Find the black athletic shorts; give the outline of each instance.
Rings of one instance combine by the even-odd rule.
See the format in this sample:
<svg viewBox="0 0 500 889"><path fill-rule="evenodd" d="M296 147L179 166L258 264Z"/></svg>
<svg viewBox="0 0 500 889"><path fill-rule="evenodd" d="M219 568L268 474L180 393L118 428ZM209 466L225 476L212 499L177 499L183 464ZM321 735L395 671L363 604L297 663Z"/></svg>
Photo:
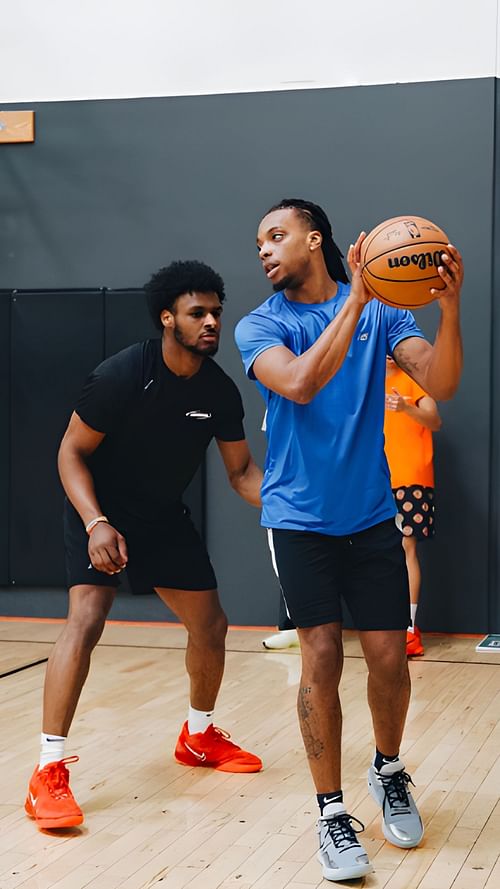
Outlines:
<svg viewBox="0 0 500 889"><path fill-rule="evenodd" d="M341 598L345 601L357 630L402 630L408 627L410 619L408 578L401 534L396 527L394 519L389 519L367 529L348 536L331 536L313 532L279 529L269 529L269 540L274 567L281 585L288 612L295 626L305 628L342 620Z"/></svg>
<svg viewBox="0 0 500 889"><path fill-rule="evenodd" d="M106 513L111 523L125 538L128 550L127 577L132 590L143 592L157 587L187 590L216 589L216 578L206 549L190 518L189 509L180 504L170 521L159 524L132 522L114 517L111 510ZM80 517L67 499L64 508L64 538L66 554L66 568L68 588L82 584L117 587L120 583L121 574L110 575L98 571L91 565L88 553L89 539Z"/></svg>

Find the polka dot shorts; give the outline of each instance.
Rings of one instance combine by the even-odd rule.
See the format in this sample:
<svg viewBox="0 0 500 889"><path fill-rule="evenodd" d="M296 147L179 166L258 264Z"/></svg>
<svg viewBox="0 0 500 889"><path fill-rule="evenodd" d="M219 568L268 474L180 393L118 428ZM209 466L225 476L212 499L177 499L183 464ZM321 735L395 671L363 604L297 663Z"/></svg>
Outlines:
<svg viewBox="0 0 500 889"><path fill-rule="evenodd" d="M434 536L435 530L434 524L435 516L434 489L430 487L424 487L420 485L413 485L409 486L402 486L393 489L397 510L396 523L403 535L407 537L414 536L418 540L430 539Z"/></svg>

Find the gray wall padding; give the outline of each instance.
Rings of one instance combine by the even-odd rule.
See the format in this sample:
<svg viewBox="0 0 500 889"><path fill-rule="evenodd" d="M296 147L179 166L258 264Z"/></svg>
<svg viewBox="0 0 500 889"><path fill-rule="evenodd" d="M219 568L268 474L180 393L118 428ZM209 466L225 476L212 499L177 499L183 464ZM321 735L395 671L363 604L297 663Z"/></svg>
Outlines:
<svg viewBox="0 0 500 889"><path fill-rule="evenodd" d="M10 291L4 293L0 291L0 505L0 585L8 584L9 544L9 514L8 509L10 485L9 469L10 463L10 438L9 434L10 422L10 318L11 296Z"/></svg>
<svg viewBox="0 0 500 889"><path fill-rule="evenodd" d="M64 581L64 552L62 542L62 512L63 492L58 479L56 463L57 450L73 407L75 397L90 369L102 360L103 350L102 318L103 294L97 290L88 292L16 293L12 298L11 339L11 420L9 580L16 584L45 585Z"/></svg>
<svg viewBox="0 0 500 889"><path fill-rule="evenodd" d="M0 562L3 584L33 587L65 584L64 555L62 540L62 518L63 490L58 478L56 462L59 444L82 385L89 372L106 357L139 339L157 335L150 320L142 290L108 291L102 290L1 293L0 313L7 318L10 308L10 337L8 323L1 329L5 340L4 354L11 359L2 380L6 396L2 403L11 417L1 426L0 445L6 456L2 463L2 483L8 488L4 500L8 507L1 515L6 527L2 540L7 546L7 552ZM193 521L204 532L204 487L202 467L189 486L186 499L192 510Z"/></svg>

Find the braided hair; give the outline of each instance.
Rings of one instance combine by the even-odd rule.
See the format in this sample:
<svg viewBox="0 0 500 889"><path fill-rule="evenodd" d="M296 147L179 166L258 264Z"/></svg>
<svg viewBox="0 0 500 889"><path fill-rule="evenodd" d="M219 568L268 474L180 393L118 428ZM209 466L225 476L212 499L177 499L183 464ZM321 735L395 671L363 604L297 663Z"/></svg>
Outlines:
<svg viewBox="0 0 500 889"><path fill-rule="evenodd" d="M266 212L270 213L282 209L294 209L309 226L312 231L319 231L322 236L322 242L321 247L328 273L333 280L348 283L348 279L345 267L342 261L343 255L334 240L330 222L324 210L318 204L300 199L285 198Z"/></svg>

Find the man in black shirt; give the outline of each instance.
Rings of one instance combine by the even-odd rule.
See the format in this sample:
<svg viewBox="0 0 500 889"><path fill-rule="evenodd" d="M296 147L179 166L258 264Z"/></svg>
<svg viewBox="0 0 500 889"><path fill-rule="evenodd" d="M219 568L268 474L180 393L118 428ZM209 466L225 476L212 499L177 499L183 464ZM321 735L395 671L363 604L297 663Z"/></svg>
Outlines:
<svg viewBox="0 0 500 889"><path fill-rule="evenodd" d="M218 599L215 576L205 548L182 501L182 495L197 470L212 438L216 439L232 487L250 503L260 505L261 472L254 463L244 437L242 402L236 385L211 358L218 348L224 287L221 277L201 262L176 262L156 273L145 287L151 316L163 337L130 346L100 364L87 380L61 443L58 465L66 496L64 526L70 607L67 622L47 664L40 760L31 778L25 809L42 829L73 826L83 822L83 815L71 792L67 764L78 757L64 757L64 745L88 670L91 654L102 633L122 571L126 570L132 587L152 588L185 625L188 632L186 663L190 681L190 708L175 749L175 759L185 765L210 767L227 772L259 772L262 760L229 741L229 735L213 726L213 711L223 672L227 621Z"/></svg>

